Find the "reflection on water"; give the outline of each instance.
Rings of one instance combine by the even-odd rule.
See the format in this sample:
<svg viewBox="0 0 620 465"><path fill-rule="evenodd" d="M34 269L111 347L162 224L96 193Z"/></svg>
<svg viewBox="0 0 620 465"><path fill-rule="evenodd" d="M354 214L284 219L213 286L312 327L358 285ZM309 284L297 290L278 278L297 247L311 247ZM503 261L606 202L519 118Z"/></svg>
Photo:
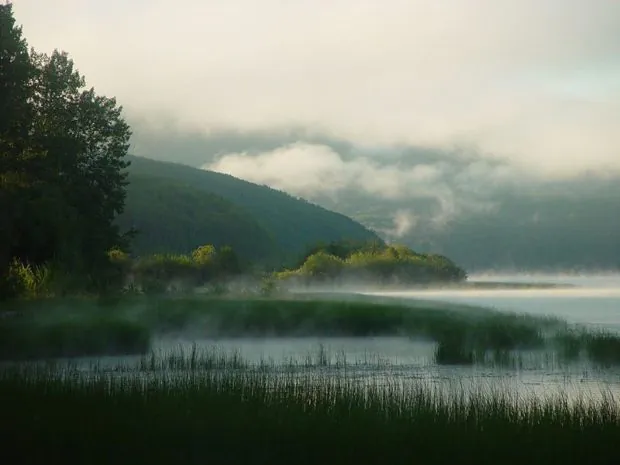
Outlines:
<svg viewBox="0 0 620 465"><path fill-rule="evenodd" d="M389 384L428 383L440 389L449 389L456 385L467 390L487 389L524 395L546 396L562 392L571 398L582 396L598 398L605 392L613 392L616 399L620 399L620 368L599 368L583 360L567 362L556 353L535 351L512 353L489 364L466 366L442 366L434 363L435 343L396 337L375 338L258 338L190 340L174 339L160 339L155 342L154 352L165 356L182 350L189 354L194 344L199 351L216 349L225 353L235 353L255 367L268 366L277 373L285 373L298 368L300 374L315 373L330 376L344 376L356 382ZM472 280L568 283L578 287L563 289L502 290L445 290L402 292L367 292L364 294L434 300L490 307L501 310L558 316L571 322L620 330L620 276L588 277L559 277L483 276ZM141 357L103 357L95 359L80 359L69 362L81 370L116 370L121 365L129 369L140 365Z"/></svg>
<svg viewBox="0 0 620 465"><path fill-rule="evenodd" d="M598 399L607 392L613 393L615 398L620 399L620 368L598 368L584 361L568 362L555 353L542 351L516 352L499 363L468 366L442 366L434 363L435 343L395 337L375 338L299 338L213 339L194 341L175 339L158 340L153 351L162 360L171 355L176 358L183 353L188 360L195 347L198 354L221 354L229 357L233 354L248 363L249 369L268 368L275 374L315 375L346 378L354 382L396 386L405 386L415 383L422 383L443 391L449 392L455 388L469 392L481 389L511 393L520 397L535 395L541 397L562 393L572 399L583 397ZM156 368L149 366L148 357L130 356L72 360L71 364L82 371L113 372L129 371L141 366L148 372ZM188 369L181 364L179 369L183 372ZM215 365L208 369L222 369ZM171 367L165 363L157 366Z"/></svg>
<svg viewBox="0 0 620 465"><path fill-rule="evenodd" d="M560 284L567 284L575 287L561 289L527 289L459 290L451 289L379 292L369 291L362 294L381 296L443 301L461 304L490 307L501 310L539 315L557 316L570 322L612 330L620 330L620 275L581 276L517 275L512 276L500 275L483 275L470 277L471 282L526 282Z"/></svg>

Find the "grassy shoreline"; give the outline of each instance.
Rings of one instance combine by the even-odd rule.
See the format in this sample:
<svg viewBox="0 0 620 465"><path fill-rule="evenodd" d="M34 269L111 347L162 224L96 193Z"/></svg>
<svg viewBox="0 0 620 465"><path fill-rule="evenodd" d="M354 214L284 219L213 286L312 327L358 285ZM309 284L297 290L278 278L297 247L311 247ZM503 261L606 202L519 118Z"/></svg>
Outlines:
<svg viewBox="0 0 620 465"><path fill-rule="evenodd" d="M332 294L345 295L359 293L370 295L374 293L383 293L387 294L391 293L437 291L523 291L530 290L534 291L551 290L574 289L578 286L568 283L554 283L520 282L464 281L462 282L422 284L414 285L395 284L378 286L342 283L334 284L316 284L292 286L292 289L295 294Z"/></svg>
<svg viewBox="0 0 620 465"><path fill-rule="evenodd" d="M0 408L3 413L0 434L5 441L4 453L20 457L20 463L37 463L58 459L68 463L133 463L170 464L228 463L251 464L284 463L317 464L424 463L492 464L613 463L620 453L620 408L615 398L608 396L599 401L585 399L570 405L562 395L545 399L519 397L511 392L455 391L447 395L426 384L375 386L360 386L342 378L311 373L301 378L246 370L223 358L217 366L172 373L169 368L146 377L139 370L121 377L102 374L85 378L71 373L36 371L25 373L0 372Z"/></svg>
<svg viewBox="0 0 620 465"><path fill-rule="evenodd" d="M488 352L501 353L518 350L543 349L558 350L568 358L578 358L585 355L594 362L604 364L620 364L620 335L589 331L584 328L573 328L560 319L502 312L489 309L445 303L353 295L346 296L308 294L276 298L154 297L130 296L114 300L78 299L31 301L14 308L11 316L0 319L0 359L21 358L71 357L81 355L147 353L153 337L182 332L189 340L213 337L301 337L312 336L335 337L363 337L398 336L423 339L438 342L436 362L442 364L478 364Z"/></svg>

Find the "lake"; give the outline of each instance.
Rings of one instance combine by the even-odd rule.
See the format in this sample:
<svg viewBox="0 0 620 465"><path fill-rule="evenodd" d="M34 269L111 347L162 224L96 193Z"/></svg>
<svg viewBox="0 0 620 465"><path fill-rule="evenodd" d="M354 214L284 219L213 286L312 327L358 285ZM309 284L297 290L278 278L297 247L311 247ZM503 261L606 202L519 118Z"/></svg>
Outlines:
<svg viewBox="0 0 620 465"><path fill-rule="evenodd" d="M558 275L474 275L469 280L475 282L537 283L564 284L574 286L569 288L532 289L522 290L515 289L499 290L428 290L409 292L405 291L391 292L366 292L367 295L377 295L416 299L435 300L479 306L490 307L501 310L532 314L557 316L571 322L609 329L620 330L620 275L594 275L590 276Z"/></svg>
<svg viewBox="0 0 620 465"><path fill-rule="evenodd" d="M432 361L436 344L396 337L364 338L271 338L215 339L195 341L179 339L157 340L156 349L166 353L182 347L187 350L193 342L204 348L215 348L228 352L237 351L244 358L255 363L266 360L276 364L285 361L304 365L326 354L333 365L339 359L346 359L349 365L347 376L389 382L423 381L446 387L456 382L460 385L483 386L492 389L511 389L519 393L532 393L543 395L560 390L572 396L583 394L598 396L602 389L620 393L620 371L616 369L601 369L584 362L565 365L553 354L538 352L520 353L518 361L504 367L460 366L439 366ZM570 285L575 287L565 288L514 290L456 290L452 289L415 291L360 292L365 295L441 301L494 308L503 311L558 316L571 322L611 330L620 330L620 275L582 276L515 275L472 276L471 281L532 282ZM341 372L333 366L324 369L336 374Z"/></svg>
<svg viewBox="0 0 620 465"><path fill-rule="evenodd" d="M620 370L616 368L601 369L583 361L566 364L557 354L538 351L522 352L504 366L441 366L434 362L435 343L399 337L359 338L349 337L228 338L194 339L176 337L155 340L153 349L156 353L167 354L182 350L188 353L194 345L199 349L214 350L229 353L236 352L251 363L267 362L278 371L286 371L292 366L305 367L330 376L344 376L360 382L399 383L425 382L441 389L457 385L477 389L481 388L542 396L562 392L573 398L581 396L598 397L605 391L610 391L620 399ZM405 299L446 302L494 308L503 311L558 316L571 322L611 330L620 330L620 275L582 276L514 275L472 276L471 281L533 282L573 285L569 288L468 290L451 289L386 292L364 291L365 295ZM138 361L140 357L103 357L98 359L83 359L77 362L84 367L97 363L100 369L105 370L119 364L130 366ZM346 360L346 370L339 366Z"/></svg>

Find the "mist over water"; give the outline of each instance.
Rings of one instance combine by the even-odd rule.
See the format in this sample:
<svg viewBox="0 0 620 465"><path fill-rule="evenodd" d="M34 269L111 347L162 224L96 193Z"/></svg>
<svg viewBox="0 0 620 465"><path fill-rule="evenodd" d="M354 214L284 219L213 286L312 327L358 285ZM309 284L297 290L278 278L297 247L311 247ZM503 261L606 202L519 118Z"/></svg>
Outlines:
<svg viewBox="0 0 620 465"><path fill-rule="evenodd" d="M292 366L330 376L344 376L362 383L428 383L443 390L459 386L469 389L509 390L520 396L535 395L543 397L561 392L574 399L584 396L596 398L610 391L620 399L620 368L596 366L582 359L567 363L556 353L538 349L514 352L515 358L505 365L441 365L435 362L436 342L405 337L204 337L187 331L156 339L151 346L154 353L165 357L170 354L190 353L194 347L201 351L216 351L223 354L236 354L255 367L265 362L277 372L287 373ZM469 278L473 282L537 283L564 284L571 287L532 289L445 289L402 291L356 291L364 295L461 304L540 316L557 316L569 322L620 332L620 275L480 275ZM115 369L118 365L133 366L141 362L139 356L84 358L72 361L88 371L94 366L105 371Z"/></svg>
<svg viewBox="0 0 620 465"><path fill-rule="evenodd" d="M369 291L362 293L368 295L443 301L454 303L490 307L500 310L544 316L556 316L573 323L620 331L620 274L579 275L515 274L516 275L486 274L470 276L469 281L474 282L533 283L545 283L557 285L567 285L567 288L529 289L448 289L380 292Z"/></svg>

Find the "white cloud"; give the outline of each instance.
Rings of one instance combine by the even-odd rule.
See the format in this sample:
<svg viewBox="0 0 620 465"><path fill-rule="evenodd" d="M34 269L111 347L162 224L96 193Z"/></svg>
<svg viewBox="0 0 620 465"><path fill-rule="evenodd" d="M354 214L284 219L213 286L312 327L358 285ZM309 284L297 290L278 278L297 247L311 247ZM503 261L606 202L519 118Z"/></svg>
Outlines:
<svg viewBox="0 0 620 465"><path fill-rule="evenodd" d="M254 182L267 185L303 196L319 193L331 194L351 185L354 180L354 173L348 170L340 156L327 146L302 144L294 144L255 156L245 153L239 153L227 154L214 163L206 165L203 167L216 171L233 175Z"/></svg>
<svg viewBox="0 0 620 465"><path fill-rule="evenodd" d="M561 176L589 169L604 171L620 168L620 28L620 2L613 0L398 0L333 0L326 9L309 0L229 0L129 1L61 0L52 2L16 0L15 12L31 45L46 52L56 47L67 50L96 89L115 96L130 110L157 119L159 114L177 119L183 127L212 131L222 127L245 131L301 126L363 144L410 144L446 148L461 144L510 159L516 166L527 167L535 174ZM323 155L309 172L327 173L336 159ZM381 192L388 188L380 183L374 187Z"/></svg>
<svg viewBox="0 0 620 465"><path fill-rule="evenodd" d="M517 182L519 173L503 165L496 165L482 160L476 161L459 168L444 162L414 164L410 166L401 166L397 164L381 164L369 157L360 156L346 160L329 146L295 143L274 150L256 154L242 153L225 154L202 168L228 174L260 184L264 184L311 199L330 197L335 198L344 190L357 192L375 198L396 201L404 201L416 199L432 199L439 205L432 219L433 225L440 227L459 213L486 210L496 205L487 199L499 183L505 185ZM400 237L416 225L417 217L413 211L400 209L395 213L393 229L389 230L390 235Z"/></svg>
<svg viewBox="0 0 620 465"><path fill-rule="evenodd" d="M345 189L358 189L367 193L390 199L406 198L412 196L424 196L436 189L436 182L441 174L441 166L423 164L403 169L395 165L383 166L369 158L359 157L346 161L329 146L295 143L270 151L257 154L235 153L223 155L215 162L206 164L203 168L236 176L254 182L269 185L273 187L300 195L310 197L335 194Z"/></svg>
<svg viewBox="0 0 620 465"><path fill-rule="evenodd" d="M387 231L383 231L386 236L393 239L399 239L413 231L417 224L418 218L415 214L407 210L399 210L394 214L393 221L393 228Z"/></svg>

